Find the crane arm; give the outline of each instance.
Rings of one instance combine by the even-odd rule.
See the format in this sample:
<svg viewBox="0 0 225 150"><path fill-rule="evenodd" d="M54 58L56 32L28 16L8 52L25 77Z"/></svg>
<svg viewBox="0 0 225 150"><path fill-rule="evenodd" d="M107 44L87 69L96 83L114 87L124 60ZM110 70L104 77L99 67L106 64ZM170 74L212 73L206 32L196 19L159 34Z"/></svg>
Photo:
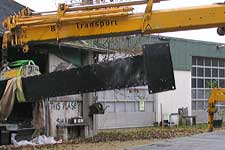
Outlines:
<svg viewBox="0 0 225 150"><path fill-rule="evenodd" d="M3 24L7 29L4 35L2 48L7 48L8 45L15 46L20 46L24 48L24 52L28 52L28 43L52 40L62 40L71 38L78 39L89 38L99 36L127 35L137 33L149 34L154 33L158 33L172 31L178 31L195 29L217 27L221 27L225 26L225 4L213 4L205 6L163 10L156 10L152 11L152 6L156 1L151 0L147 1L136 1L128 3L117 3L102 5L95 5L74 7L64 4L59 4L57 12L33 13L27 8L22 10L18 15L10 16L3 21ZM142 4L147 2L147 6L144 13L133 13L133 8L129 5Z"/></svg>
<svg viewBox="0 0 225 150"><path fill-rule="evenodd" d="M209 132L213 131L213 122L214 114L217 110L216 109L216 103L219 102L225 102L225 88L215 88L211 90L211 94L209 99L208 102L208 130Z"/></svg>

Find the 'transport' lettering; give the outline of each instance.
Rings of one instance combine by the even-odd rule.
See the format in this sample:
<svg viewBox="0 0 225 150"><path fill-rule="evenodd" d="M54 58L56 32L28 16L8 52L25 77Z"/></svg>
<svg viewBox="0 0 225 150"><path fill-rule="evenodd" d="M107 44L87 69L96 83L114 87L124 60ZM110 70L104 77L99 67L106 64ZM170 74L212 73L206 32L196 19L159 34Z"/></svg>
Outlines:
<svg viewBox="0 0 225 150"><path fill-rule="evenodd" d="M116 20L98 20L100 21L95 21L83 23L76 23L76 28L78 29L93 28L99 28L111 26L115 26L118 25Z"/></svg>

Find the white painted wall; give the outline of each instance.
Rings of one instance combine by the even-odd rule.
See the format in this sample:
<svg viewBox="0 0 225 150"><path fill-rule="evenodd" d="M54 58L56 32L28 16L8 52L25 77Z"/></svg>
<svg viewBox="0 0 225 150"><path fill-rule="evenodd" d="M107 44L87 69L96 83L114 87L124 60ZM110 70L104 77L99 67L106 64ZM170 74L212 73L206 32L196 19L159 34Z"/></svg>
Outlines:
<svg viewBox="0 0 225 150"><path fill-rule="evenodd" d="M57 137L57 131L56 126L59 124L64 124L69 123L69 119L76 117L81 117L81 110L82 104L81 97L78 96L80 95L70 95L72 96L67 96L52 98L51 99L49 102L49 122L50 130L49 132L51 136L56 137Z"/></svg>
<svg viewBox="0 0 225 150"><path fill-rule="evenodd" d="M161 121L161 117L160 104L162 104L162 108L163 118L164 120L168 120L170 113L176 113L178 112L178 108L187 107L188 107L188 112L190 116L191 114L191 72L189 71L174 71L175 81L176 85L176 89L177 90L164 92L157 94L156 107L156 119L159 123Z"/></svg>
<svg viewBox="0 0 225 150"><path fill-rule="evenodd" d="M49 116L48 120L49 126L49 132L51 136L56 137L57 137L57 130L56 128L57 124L61 124L68 123L69 119L76 117L81 117L82 115L82 98L80 94L76 94L78 95L73 95L63 96L59 97L49 98L49 109L48 107ZM53 54L49 54L49 72L53 72L56 68L58 68L60 64L70 64ZM67 68L63 68L61 69L65 69Z"/></svg>

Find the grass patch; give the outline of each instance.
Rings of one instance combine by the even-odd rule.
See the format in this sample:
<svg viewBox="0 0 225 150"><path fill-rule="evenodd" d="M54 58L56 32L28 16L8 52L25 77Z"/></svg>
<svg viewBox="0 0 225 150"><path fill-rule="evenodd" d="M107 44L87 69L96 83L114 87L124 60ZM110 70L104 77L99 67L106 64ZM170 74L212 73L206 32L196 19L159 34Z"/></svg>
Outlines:
<svg viewBox="0 0 225 150"><path fill-rule="evenodd" d="M135 128L121 129L106 130L102 130L96 135L92 138L91 139L96 142L99 141L112 141L116 140L121 141L133 140L142 139L167 139L177 137L188 136L205 132L207 132L207 124L199 124L195 126L184 126L168 128L154 127Z"/></svg>

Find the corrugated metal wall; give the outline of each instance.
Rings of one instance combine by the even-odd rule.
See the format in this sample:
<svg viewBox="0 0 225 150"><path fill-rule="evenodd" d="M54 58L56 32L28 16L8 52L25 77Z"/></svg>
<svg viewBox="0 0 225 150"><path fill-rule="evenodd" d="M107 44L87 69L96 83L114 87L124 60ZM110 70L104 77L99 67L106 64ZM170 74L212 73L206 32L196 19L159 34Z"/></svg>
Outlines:
<svg viewBox="0 0 225 150"><path fill-rule="evenodd" d="M95 118L96 124L96 128L99 129L123 128L132 127L139 127L152 125L155 120L155 103L156 95L153 94L149 95L148 92L147 86L143 86L145 87L130 88L126 89L114 90L107 91L97 92L98 102L102 103L104 107L107 107L105 114L98 115L97 114Z"/></svg>

